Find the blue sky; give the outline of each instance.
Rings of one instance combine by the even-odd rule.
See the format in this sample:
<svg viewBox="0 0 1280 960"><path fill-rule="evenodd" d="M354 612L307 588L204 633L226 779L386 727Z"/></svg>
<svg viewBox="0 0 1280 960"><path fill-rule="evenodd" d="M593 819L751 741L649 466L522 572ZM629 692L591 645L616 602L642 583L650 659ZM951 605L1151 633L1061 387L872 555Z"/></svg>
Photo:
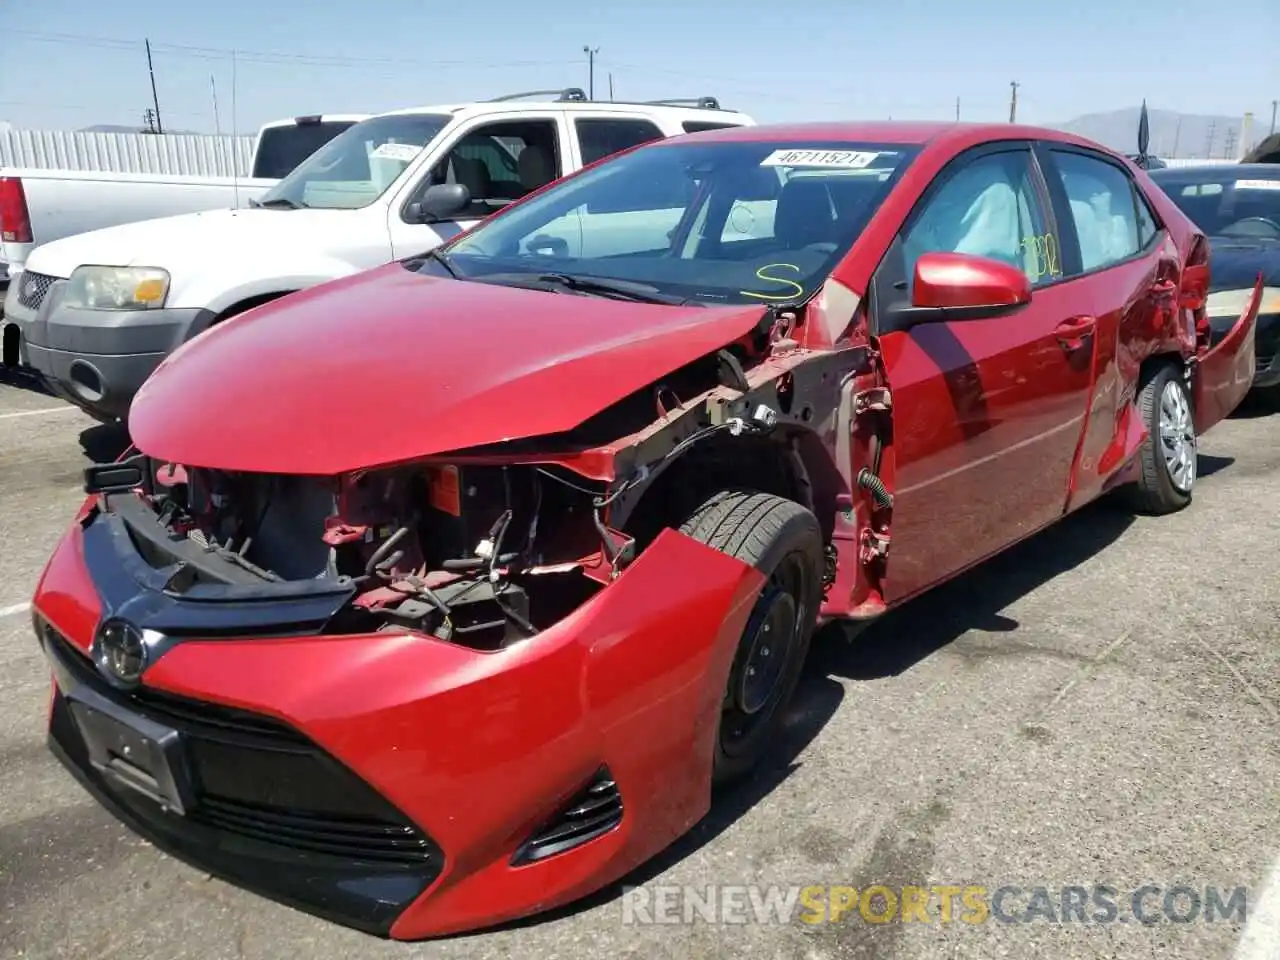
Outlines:
<svg viewBox="0 0 1280 960"><path fill-rule="evenodd" d="M137 124L152 101L142 40L150 37L165 127L214 130L211 75L216 82L222 130L230 128L234 48L237 128L246 133L268 119L315 112L372 112L404 106L484 98L509 91L588 84L585 44L597 48L596 95L606 99L610 73L619 100L711 94L763 122L813 119L954 117L957 96L964 120L1007 120L1011 79L1019 81L1019 121L1049 123L1147 101L1154 108L1238 116L1251 109L1266 130L1274 98L1280 97L1280 59L1269 45L1280 32L1280 4L1273 0L1074 0L1061 4L1016 0L807 0L749 5L721 0L638 0L598 5L492 0L453 4L300 0L293 6L236 0L196 4L173 0L35 0L0 30L0 118L19 126L66 128L98 123Z"/></svg>

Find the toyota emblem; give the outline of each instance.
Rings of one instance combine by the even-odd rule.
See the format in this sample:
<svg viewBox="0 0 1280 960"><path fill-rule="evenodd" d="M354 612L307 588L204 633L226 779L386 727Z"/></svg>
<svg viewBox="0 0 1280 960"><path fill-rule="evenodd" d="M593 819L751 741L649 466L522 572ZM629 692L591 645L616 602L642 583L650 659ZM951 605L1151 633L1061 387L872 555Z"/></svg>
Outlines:
<svg viewBox="0 0 1280 960"><path fill-rule="evenodd" d="M122 620L111 619L104 622L98 631L94 658L100 672L111 681L120 685L133 685L138 682L148 665L149 651L141 633L136 627Z"/></svg>

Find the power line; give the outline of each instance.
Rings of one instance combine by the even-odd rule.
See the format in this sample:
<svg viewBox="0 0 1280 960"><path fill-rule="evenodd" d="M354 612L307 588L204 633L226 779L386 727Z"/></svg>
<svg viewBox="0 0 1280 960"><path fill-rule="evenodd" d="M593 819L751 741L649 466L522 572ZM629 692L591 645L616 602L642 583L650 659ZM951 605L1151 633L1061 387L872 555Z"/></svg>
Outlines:
<svg viewBox="0 0 1280 960"><path fill-rule="evenodd" d="M554 66L581 63L574 60L514 60L492 61L468 60L432 60L299 54L269 51L248 51L165 43L152 43L151 47L157 55L212 60L264 63L308 65L343 68L389 66L475 66L479 67L524 66ZM135 51L146 46L146 41L85 35L14 30L7 30L5 35L21 37L39 42L125 51Z"/></svg>
<svg viewBox="0 0 1280 960"><path fill-rule="evenodd" d="M83 104L72 104L43 101L17 100L0 100L0 106L7 107L23 107L38 110L50 111L54 110L72 112L91 113L96 114L101 112L101 107ZM206 118L207 114L203 112L189 111L190 112L168 110L167 113L172 117L197 118Z"/></svg>

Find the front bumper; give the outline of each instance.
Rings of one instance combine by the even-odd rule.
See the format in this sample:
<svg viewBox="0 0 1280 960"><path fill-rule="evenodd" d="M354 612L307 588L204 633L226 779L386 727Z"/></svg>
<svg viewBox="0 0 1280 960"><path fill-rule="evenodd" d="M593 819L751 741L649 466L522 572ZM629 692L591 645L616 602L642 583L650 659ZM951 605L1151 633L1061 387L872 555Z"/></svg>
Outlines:
<svg viewBox="0 0 1280 960"><path fill-rule="evenodd" d="M616 581L562 621L522 644L489 654L403 633L253 638L199 639L200 603L160 602L142 586L122 600L122 578L142 576L137 564L110 566L92 521L69 530L43 573L34 601L56 680L49 732L54 751L97 798L136 831L181 858L259 893L354 927L400 939L418 939L480 928L564 905L614 881L685 833L709 809L712 754L720 702L738 636L761 584L756 570L673 531L664 532ZM189 771L189 812L177 817L95 769L70 710L78 688L87 689L129 716L153 716L178 733L180 767ZM166 634L165 650L146 670L140 689L122 692L101 679L87 654L99 623L108 616L126 616L140 627ZM560 819L603 768L621 796L621 820L606 832L542 859L519 862L528 841ZM351 822L364 817L366 843L374 821L422 859L400 864L350 848ZM304 831L322 821L341 821L347 848L299 855L298 841L332 844L334 838ZM309 757L306 776L252 759L265 736L277 757ZM208 725L240 725L209 775ZM245 771L252 787L225 780L230 769ZM327 812L314 809L317 797L332 798Z"/></svg>
<svg viewBox="0 0 1280 960"><path fill-rule="evenodd" d="M125 419L134 395L168 353L207 326L207 312L196 308L166 308L142 311L97 311L67 307L62 300L65 281L55 279L33 304L23 302L19 294L25 283L12 284L5 302L6 319L17 323L20 331L24 362L40 374L54 392L97 418L105 420Z"/></svg>

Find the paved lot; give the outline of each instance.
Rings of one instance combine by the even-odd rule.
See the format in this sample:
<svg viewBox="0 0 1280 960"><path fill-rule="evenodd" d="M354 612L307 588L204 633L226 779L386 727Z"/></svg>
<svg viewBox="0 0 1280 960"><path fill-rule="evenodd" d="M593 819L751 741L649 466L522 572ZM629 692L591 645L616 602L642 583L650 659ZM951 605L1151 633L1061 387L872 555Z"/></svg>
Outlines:
<svg viewBox="0 0 1280 960"><path fill-rule="evenodd" d="M1268 927L1265 885L1280 847L1280 511L1280 417L1250 410L1219 427L1203 444L1203 480L1192 509L1171 518L1134 520L1108 504L1095 507L887 620L851 644L830 640L816 654L791 721L787 756L758 781L723 798L695 835L635 882L650 884L808 885L973 885L1022 888L1002 904L1005 916L1022 916L1042 885L1059 911L1062 886L1114 887L1119 910L1115 922L942 923L934 900L930 922L869 924L853 909L840 923L708 923L628 925L618 889L577 910L513 929L422 945L384 943L301 915L202 876L135 839L87 799L44 750L42 729L48 682L21 606L76 502L84 457L109 454L121 438L11 379L0 378L0 745L0 956L88 958L441 958L698 957L825 958L1132 957L1258 960L1280 947L1280 925ZM1223 889L1247 886L1252 945L1242 943L1240 917L1175 923L1161 916L1162 892L1142 901L1159 921L1147 927L1131 915L1129 892L1146 885Z"/></svg>

